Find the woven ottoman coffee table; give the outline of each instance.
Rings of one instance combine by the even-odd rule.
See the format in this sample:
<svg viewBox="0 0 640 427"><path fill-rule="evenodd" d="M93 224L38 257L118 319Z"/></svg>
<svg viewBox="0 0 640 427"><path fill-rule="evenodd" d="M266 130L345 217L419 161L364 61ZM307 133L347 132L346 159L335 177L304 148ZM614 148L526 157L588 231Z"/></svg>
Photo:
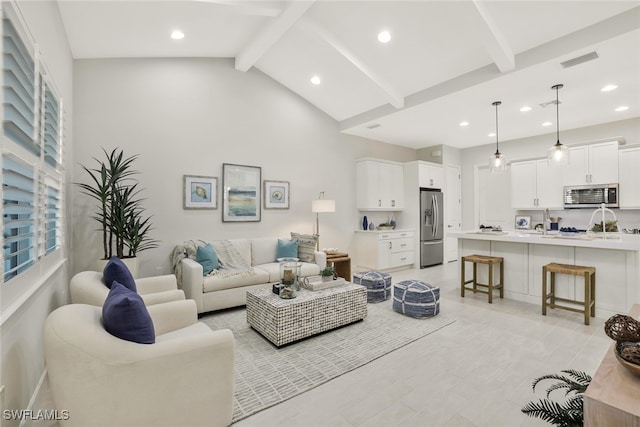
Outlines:
<svg viewBox="0 0 640 427"><path fill-rule="evenodd" d="M411 317L420 318L425 318L432 317L438 314L440 310L440 291L439 287L415 280L408 280L397 283L394 287L394 292L392 308L397 312Z"/></svg>
<svg viewBox="0 0 640 427"><path fill-rule="evenodd" d="M300 289L295 299L283 299L273 293L271 289L256 289L247 291L246 300L247 321L251 327L275 345L279 347L289 343L364 319L367 315L367 293L365 287L351 283L340 286L316 291Z"/></svg>
<svg viewBox="0 0 640 427"><path fill-rule="evenodd" d="M392 291L391 286L391 275L387 273L372 270L353 274L353 282L365 286L367 289L367 300L371 303L375 303L385 301L389 299Z"/></svg>

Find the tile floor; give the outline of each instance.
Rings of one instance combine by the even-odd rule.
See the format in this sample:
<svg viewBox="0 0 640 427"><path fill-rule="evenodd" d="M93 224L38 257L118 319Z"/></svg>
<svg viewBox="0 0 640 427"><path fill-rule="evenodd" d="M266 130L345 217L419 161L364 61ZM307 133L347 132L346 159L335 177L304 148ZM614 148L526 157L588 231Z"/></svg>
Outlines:
<svg viewBox="0 0 640 427"><path fill-rule="evenodd" d="M580 314L556 309L543 318L539 306L506 299L494 298L494 304L488 304L486 295L468 293L464 300L459 293L457 262L420 270L406 270L392 273L394 283L406 279L417 279L441 286L441 310L457 320L454 324L312 390L236 423L234 427L303 426L396 426L401 427L424 426L506 426L549 426L549 424L522 414L520 410L526 403L539 397L531 390L531 382L535 377L569 368L593 374L612 342L604 333L602 319L592 319L590 327L584 325Z"/></svg>
<svg viewBox="0 0 640 427"><path fill-rule="evenodd" d="M535 377L565 369L581 370L593 374L612 342L603 332L604 319L593 319L590 326L583 325L581 314L552 309L545 318L540 314L540 306L506 299L494 298L494 303L488 305L486 295L468 293L464 299L460 297L457 274L458 264L454 262L421 270L406 270L392 273L394 283L406 279L419 279L441 287L441 310L456 319L455 323L310 391L238 422L233 427L306 426L366 427L381 426L411 427L415 426L446 427L489 426L493 427L550 426L543 421L525 416L520 410L528 401L540 398L540 392L533 394L530 384ZM36 408L52 408L50 397L46 395Z"/></svg>

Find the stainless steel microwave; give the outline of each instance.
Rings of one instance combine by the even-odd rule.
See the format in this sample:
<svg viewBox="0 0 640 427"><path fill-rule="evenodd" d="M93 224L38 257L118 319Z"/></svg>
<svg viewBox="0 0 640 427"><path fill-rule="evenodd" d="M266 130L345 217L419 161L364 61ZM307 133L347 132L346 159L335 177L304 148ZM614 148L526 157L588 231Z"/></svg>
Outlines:
<svg viewBox="0 0 640 427"><path fill-rule="evenodd" d="M609 208L615 208L619 207L618 194L618 184L604 184L602 185L568 186L564 188L563 201L565 209L578 208L590 208L594 209L600 207L603 202Z"/></svg>

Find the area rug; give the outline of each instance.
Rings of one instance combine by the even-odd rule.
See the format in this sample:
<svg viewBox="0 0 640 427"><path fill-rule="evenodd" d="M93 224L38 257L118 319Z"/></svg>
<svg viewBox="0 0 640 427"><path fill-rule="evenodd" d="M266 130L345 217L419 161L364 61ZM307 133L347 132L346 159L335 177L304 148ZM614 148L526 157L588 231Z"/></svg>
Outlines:
<svg viewBox="0 0 640 427"><path fill-rule="evenodd" d="M243 307L205 316L201 320L214 330L227 328L233 331L235 339L235 394L233 418L235 422L300 394L359 367L448 325L456 321L442 314L429 319L413 319L392 311L391 300L381 303L368 305L368 315L364 320L285 346L279 349L251 328L246 321L246 311Z"/></svg>

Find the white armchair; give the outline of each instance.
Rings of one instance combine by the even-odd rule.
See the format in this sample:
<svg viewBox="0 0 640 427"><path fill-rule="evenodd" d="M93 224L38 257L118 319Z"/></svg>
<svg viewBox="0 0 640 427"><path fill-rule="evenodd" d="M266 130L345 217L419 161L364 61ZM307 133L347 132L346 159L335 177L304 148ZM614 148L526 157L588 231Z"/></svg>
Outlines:
<svg viewBox="0 0 640 427"><path fill-rule="evenodd" d="M69 419L60 421L63 426L97 427L102 426L170 427L179 426L228 426L232 421L234 381L233 369L234 357L234 337L229 329L213 331L206 325L197 321L196 305L192 299L148 306L157 336L155 344L139 344L117 338L105 331L101 319L101 307L80 304L62 306L50 314L45 323L44 335L45 357L50 388L57 410L68 410Z"/></svg>
<svg viewBox="0 0 640 427"><path fill-rule="evenodd" d="M70 290L71 302L75 304L87 304L102 307L110 289L104 284L102 272L94 271L84 271L74 275L70 282ZM159 276L137 279L135 280L137 292L142 298L146 306L185 299L184 290L178 289L175 275L163 275Z"/></svg>

